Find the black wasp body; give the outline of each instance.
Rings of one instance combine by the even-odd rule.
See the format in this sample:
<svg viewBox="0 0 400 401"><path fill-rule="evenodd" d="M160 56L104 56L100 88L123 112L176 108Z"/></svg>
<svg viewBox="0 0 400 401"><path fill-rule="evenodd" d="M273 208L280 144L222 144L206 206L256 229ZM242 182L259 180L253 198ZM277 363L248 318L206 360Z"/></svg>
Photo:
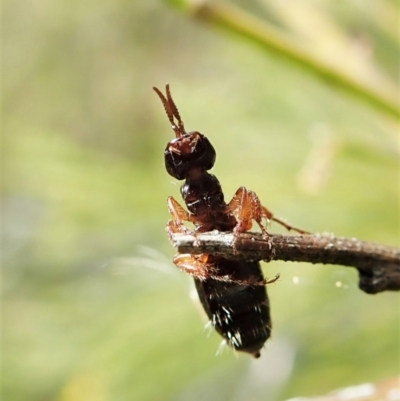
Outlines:
<svg viewBox="0 0 400 401"><path fill-rule="evenodd" d="M198 132L186 132L177 108L172 98L167 84L165 97L158 88L153 88L161 99L176 137L168 143L164 152L166 171L177 180L185 180L181 188L181 195L189 211L184 210L173 197L169 197L167 202L171 218L166 228L169 235L191 232L182 222L193 222L196 233L211 231L233 232L235 236L250 229L254 220L259 226L264 236L269 237L261 222L262 218L276 221L289 229L293 229L301 233L306 232L294 228L274 217L270 211L262 206L256 194L243 187L239 188L230 202L226 205L220 183L216 177L208 172L213 166L216 156L215 150L207 138ZM269 281L264 279L259 263L245 260L230 260L210 254L193 255L189 254L177 254L173 261L180 269L193 276L201 303L213 326L229 345L236 350L246 352L258 358L264 344L271 334L270 307L265 285L276 281L279 276Z"/></svg>

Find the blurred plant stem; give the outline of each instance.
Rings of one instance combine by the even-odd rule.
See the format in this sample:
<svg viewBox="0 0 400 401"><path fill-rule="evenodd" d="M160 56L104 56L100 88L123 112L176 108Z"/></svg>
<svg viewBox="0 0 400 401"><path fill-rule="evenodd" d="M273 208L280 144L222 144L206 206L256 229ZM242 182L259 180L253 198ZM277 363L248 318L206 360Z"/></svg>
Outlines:
<svg viewBox="0 0 400 401"><path fill-rule="evenodd" d="M356 97L360 100L369 104L374 108L389 116L400 120L400 107L395 88L390 93L382 90L380 86L359 78L345 69L333 65L321 59L303 47L291 41L283 34L267 22L248 13L230 3L219 1L166 0L166 2L192 15L196 18L216 25L239 35L252 42L262 46L265 50L270 51L301 67L312 74L321 78L335 88L339 88Z"/></svg>

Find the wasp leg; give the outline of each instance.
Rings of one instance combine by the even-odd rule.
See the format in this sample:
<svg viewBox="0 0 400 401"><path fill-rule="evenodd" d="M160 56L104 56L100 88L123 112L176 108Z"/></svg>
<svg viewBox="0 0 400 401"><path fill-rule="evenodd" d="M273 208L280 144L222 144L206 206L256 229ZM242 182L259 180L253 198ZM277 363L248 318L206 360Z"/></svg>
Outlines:
<svg viewBox="0 0 400 401"><path fill-rule="evenodd" d="M195 278L203 281L212 276L213 274L212 270L212 266L207 264L208 254L191 255L193 254L179 254L174 257L173 261L176 266L184 272L189 274Z"/></svg>
<svg viewBox="0 0 400 401"><path fill-rule="evenodd" d="M172 238L172 234L177 233L186 234L190 234L194 235L194 232L187 228L183 223L185 221L196 223L199 221L181 206L173 197L168 197L167 202L168 210L172 218L172 219L167 222L166 230L171 240Z"/></svg>
<svg viewBox="0 0 400 401"><path fill-rule="evenodd" d="M272 279L266 279L264 280L265 284L271 284L277 281L280 277L280 275L278 274Z"/></svg>
<svg viewBox="0 0 400 401"><path fill-rule="evenodd" d="M261 205L262 211L262 217L266 218L268 220L274 221L279 224L286 228L289 231L295 231L301 234L311 234L310 232L294 227L275 217L274 216L266 207Z"/></svg>
<svg viewBox="0 0 400 401"><path fill-rule="evenodd" d="M238 222L238 223L234 230L235 234L242 232L245 232L251 229L252 221L253 220L258 224L264 237L268 237L268 234L261 222L263 217L264 218L271 221L274 221L286 228L288 231L292 230L302 234L311 234L304 230L296 228L275 217L266 207L262 205L257 195L252 191L250 191L243 187L240 187L236 192L231 201L227 207L227 212L233 213Z"/></svg>
<svg viewBox="0 0 400 401"><path fill-rule="evenodd" d="M226 212L233 214L237 220L237 224L233 231L235 235L242 232L245 232L251 229L253 219L258 224L264 237L268 237L268 234L265 228L262 224L261 221L263 217L263 208L257 195L252 191L247 190L245 187L240 187L236 192L232 199L227 206Z"/></svg>
<svg viewBox="0 0 400 401"><path fill-rule="evenodd" d="M275 282L279 278L279 274L273 280L259 280L255 278L250 278L246 280L237 279L232 274L223 274L215 267L214 263L209 262L210 255L206 254L200 254L196 255L188 254L179 254L174 257L173 261L178 268L188 274L201 281L203 281L210 278L215 280L251 286L263 286L267 284Z"/></svg>

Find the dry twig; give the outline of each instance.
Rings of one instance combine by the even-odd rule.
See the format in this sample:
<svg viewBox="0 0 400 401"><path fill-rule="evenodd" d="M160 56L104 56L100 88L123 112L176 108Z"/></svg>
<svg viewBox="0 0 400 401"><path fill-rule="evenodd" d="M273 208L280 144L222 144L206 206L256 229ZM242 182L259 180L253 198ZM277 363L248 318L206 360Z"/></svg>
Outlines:
<svg viewBox="0 0 400 401"><path fill-rule="evenodd" d="M400 290L400 249L358 240L354 238L336 238L331 234L317 235L272 235L266 239L256 233L247 233L238 235L235 239L232 233L215 232L192 235L174 234L172 238L173 245L182 253L198 254L203 253L210 253L230 259L263 260L268 261L277 260L307 262L312 263L333 264L354 267L359 271L359 288L367 293L372 294L388 290L396 291Z"/></svg>

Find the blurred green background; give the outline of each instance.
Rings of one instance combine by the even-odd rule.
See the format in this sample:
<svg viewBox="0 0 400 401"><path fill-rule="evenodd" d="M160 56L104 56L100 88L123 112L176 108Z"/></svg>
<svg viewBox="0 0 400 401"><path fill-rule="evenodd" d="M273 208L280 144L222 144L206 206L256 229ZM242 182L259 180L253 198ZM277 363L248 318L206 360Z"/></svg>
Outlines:
<svg viewBox="0 0 400 401"><path fill-rule="evenodd" d="M192 281L172 265L173 250L163 229L167 220L166 196L172 195L179 199L179 184L165 173L162 150L173 135L160 102L150 87L169 84L187 129L205 133L218 151L214 172L222 183L228 201L241 184L255 191L268 208L294 225L315 232L325 232L398 246L399 223L398 148L398 123L291 64L231 34L202 23L160 1L5 1L3 5L4 56L3 223L3 399L12 401L219 400L275 400L327 392L338 387L368 381L379 381L399 373L399 296L393 292L370 296L357 289L357 275L351 268L275 262L262 266L267 277L280 273L282 278L268 289L272 306L274 333L259 361L227 350L215 357L221 338L204 332L205 322L191 298ZM311 1L283 2L261 0L235 3L273 25L306 48L352 72L393 88L398 79L398 38L399 4L394 0ZM271 231L283 232L274 224Z"/></svg>

